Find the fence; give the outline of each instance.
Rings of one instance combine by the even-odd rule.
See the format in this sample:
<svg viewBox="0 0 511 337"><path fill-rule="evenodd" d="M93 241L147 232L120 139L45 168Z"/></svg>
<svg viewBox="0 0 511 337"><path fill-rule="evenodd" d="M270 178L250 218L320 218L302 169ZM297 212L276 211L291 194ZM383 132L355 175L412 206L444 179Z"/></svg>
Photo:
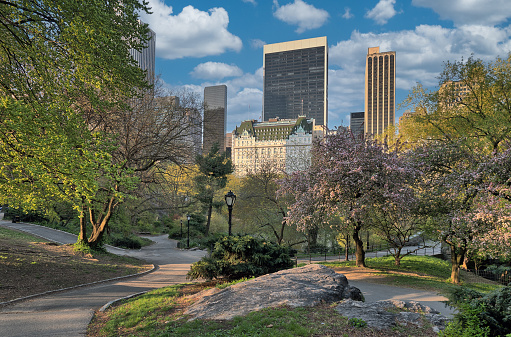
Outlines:
<svg viewBox="0 0 511 337"><path fill-rule="evenodd" d="M317 249L313 249L309 252L300 253L297 259L304 261L306 260L318 262L319 261L345 261L345 249L340 247L339 248L329 249L321 248ZM410 252L413 255L427 255L431 256L442 253L440 247L433 245L427 246L407 246L402 248L401 255L404 255ZM366 250L365 255L367 257L382 257L391 255L389 252L389 245L370 245L368 250ZM355 260L355 249L349 249L348 260Z"/></svg>
<svg viewBox="0 0 511 337"><path fill-rule="evenodd" d="M495 273L491 271L483 270L475 270L469 269L468 272L474 273L474 274L496 282L498 282L504 285L508 285L511 281L511 272L507 271L506 271L502 273Z"/></svg>

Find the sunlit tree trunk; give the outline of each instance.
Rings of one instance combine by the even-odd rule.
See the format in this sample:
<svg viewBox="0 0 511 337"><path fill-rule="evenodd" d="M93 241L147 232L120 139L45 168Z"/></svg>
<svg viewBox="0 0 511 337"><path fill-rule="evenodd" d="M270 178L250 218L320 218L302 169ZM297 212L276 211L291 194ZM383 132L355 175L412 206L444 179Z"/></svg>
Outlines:
<svg viewBox="0 0 511 337"><path fill-rule="evenodd" d="M460 271L461 264L463 263L466 253L466 249L458 248L457 249L454 245L450 245L451 253L451 262L452 266L451 271L451 283L457 284L461 284Z"/></svg>
<svg viewBox="0 0 511 337"><path fill-rule="evenodd" d="M365 260L365 252L363 246L363 242L360 237L360 225L359 227L358 225L354 227L353 234L352 236L355 243L356 253L355 251L356 266L361 267L366 267Z"/></svg>

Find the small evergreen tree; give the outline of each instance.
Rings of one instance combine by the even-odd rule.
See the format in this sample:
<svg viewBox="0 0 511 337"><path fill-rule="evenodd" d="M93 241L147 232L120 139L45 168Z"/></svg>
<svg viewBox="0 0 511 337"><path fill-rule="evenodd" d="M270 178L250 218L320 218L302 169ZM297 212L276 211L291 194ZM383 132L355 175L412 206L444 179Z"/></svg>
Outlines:
<svg viewBox="0 0 511 337"><path fill-rule="evenodd" d="M214 201L215 193L225 187L227 182L227 175L233 172L233 168L231 160L226 157L225 153L219 151L218 143L215 143L208 154L204 156L199 155L195 158L199 169L199 174L194 178L194 182L197 193L196 192L195 198L204 205L204 207L207 211L207 220L206 224L205 235L208 236L211 222L211 215L213 207L219 208L224 204L224 201Z"/></svg>

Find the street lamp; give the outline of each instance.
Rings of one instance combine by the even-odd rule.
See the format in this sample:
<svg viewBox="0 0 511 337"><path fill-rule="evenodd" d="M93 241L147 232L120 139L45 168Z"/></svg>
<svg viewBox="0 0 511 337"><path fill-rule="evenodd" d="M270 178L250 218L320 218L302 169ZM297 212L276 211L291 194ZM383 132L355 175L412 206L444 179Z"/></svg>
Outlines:
<svg viewBox="0 0 511 337"><path fill-rule="evenodd" d="M190 231L190 219L191 217L188 213L187 218L188 233L187 240L187 248L189 248Z"/></svg>
<svg viewBox="0 0 511 337"><path fill-rule="evenodd" d="M228 231L228 235L231 236L232 232L231 231L232 224L231 226L232 216L232 209L236 199L236 195L231 191L229 191L225 196L225 201L227 205L229 213L229 218L228 223L229 227Z"/></svg>
<svg viewBox="0 0 511 337"><path fill-rule="evenodd" d="M181 228L180 235L181 240L183 237L183 224L181 219L180 221Z"/></svg>

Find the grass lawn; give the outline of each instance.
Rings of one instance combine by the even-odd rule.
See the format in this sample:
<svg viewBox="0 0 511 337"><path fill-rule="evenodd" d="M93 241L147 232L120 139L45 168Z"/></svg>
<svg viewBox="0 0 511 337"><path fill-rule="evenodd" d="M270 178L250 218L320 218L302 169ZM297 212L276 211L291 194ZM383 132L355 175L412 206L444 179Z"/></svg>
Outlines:
<svg viewBox="0 0 511 337"><path fill-rule="evenodd" d="M0 227L0 302L4 302L18 298L49 291L126 275L135 274L151 268L146 262L132 258L106 253L99 253L92 255L74 251L72 245L58 245L23 232Z"/></svg>
<svg viewBox="0 0 511 337"><path fill-rule="evenodd" d="M439 292L445 294L458 287L450 282L451 266L449 262L438 258L427 256L418 256L410 255L403 258L400 266L396 266L392 256L373 258L366 258L366 267L379 271L375 274L385 277L377 279L379 283ZM478 291L487 292L502 287L495 283L462 271L462 281L464 286ZM344 268L348 267L353 268L357 268L354 261L346 262L323 262L319 263L335 269Z"/></svg>

